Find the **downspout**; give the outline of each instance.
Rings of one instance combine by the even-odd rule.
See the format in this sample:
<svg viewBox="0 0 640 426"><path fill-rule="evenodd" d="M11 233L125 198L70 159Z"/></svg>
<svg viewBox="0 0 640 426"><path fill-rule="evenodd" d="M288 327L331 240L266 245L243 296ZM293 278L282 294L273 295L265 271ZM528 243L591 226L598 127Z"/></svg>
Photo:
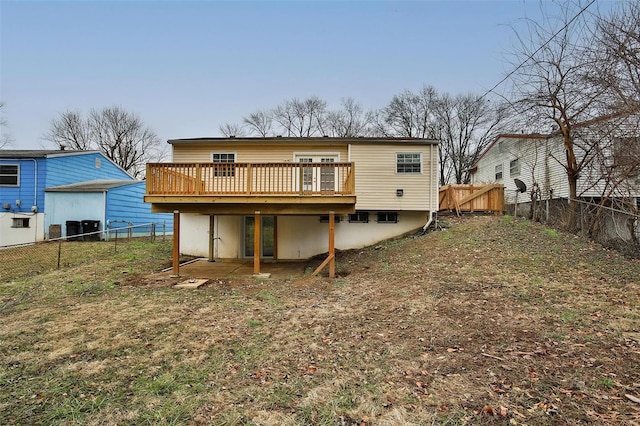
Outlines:
<svg viewBox="0 0 640 426"><path fill-rule="evenodd" d="M102 227L103 231L102 236L105 241L106 241L106 225L107 211L106 213L107 207L107 192L106 189L103 193L103 199L104 203L103 214Z"/></svg>
<svg viewBox="0 0 640 426"><path fill-rule="evenodd" d="M437 184L437 163L434 168L433 143L430 146L430 165L431 177L430 188L429 192L430 192L431 203L429 211L429 218L427 222L422 229L424 234L433 221L433 212L434 208L433 204L434 194L434 188Z"/></svg>
<svg viewBox="0 0 640 426"><path fill-rule="evenodd" d="M32 206L38 207L37 206L37 196L38 176L38 164L35 158L30 160L34 162L34 202Z"/></svg>
<svg viewBox="0 0 640 426"><path fill-rule="evenodd" d="M38 164L36 159L30 159L34 164L34 201L32 205L31 210L34 215L35 226L34 227L34 241L38 242L38 229L37 198L38 176ZM43 240L44 238L44 232L43 234Z"/></svg>
<svg viewBox="0 0 640 426"><path fill-rule="evenodd" d="M429 218L426 224L422 227L423 232L427 232L426 231L432 222L433 220L433 212L431 209L429 212Z"/></svg>

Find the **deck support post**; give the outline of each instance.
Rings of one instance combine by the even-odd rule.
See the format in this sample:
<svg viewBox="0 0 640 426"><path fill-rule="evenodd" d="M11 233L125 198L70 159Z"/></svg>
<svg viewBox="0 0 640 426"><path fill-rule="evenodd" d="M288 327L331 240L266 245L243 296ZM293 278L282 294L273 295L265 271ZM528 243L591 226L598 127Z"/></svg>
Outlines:
<svg viewBox="0 0 640 426"><path fill-rule="evenodd" d="M334 237L335 231L335 212L330 210L329 215L329 256L331 259L329 265L329 277L334 279L335 275L335 241Z"/></svg>
<svg viewBox="0 0 640 426"><path fill-rule="evenodd" d="M254 215L254 275L260 274L260 258L261 252L260 254L261 244L261 216L260 211L256 211Z"/></svg>
<svg viewBox="0 0 640 426"><path fill-rule="evenodd" d="M179 242L180 236L180 213L178 210L174 210L173 215L173 275L179 275L179 260L180 246Z"/></svg>
<svg viewBox="0 0 640 426"><path fill-rule="evenodd" d="M335 278L335 241L334 237L335 231L335 212L331 211L329 214L329 249L327 258L313 271L312 276L317 276L320 272L325 266L329 265L329 278Z"/></svg>

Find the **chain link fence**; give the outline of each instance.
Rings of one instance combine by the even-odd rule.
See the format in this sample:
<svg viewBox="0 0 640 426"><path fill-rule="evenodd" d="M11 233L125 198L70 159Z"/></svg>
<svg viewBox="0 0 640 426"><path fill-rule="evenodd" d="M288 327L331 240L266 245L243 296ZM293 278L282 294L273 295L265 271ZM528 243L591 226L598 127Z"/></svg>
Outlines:
<svg viewBox="0 0 640 426"><path fill-rule="evenodd" d="M163 223L150 223L134 225L129 223L119 223L111 222L106 230L72 235L36 243L7 246L0 246L0 281L6 281L43 273L48 271L86 264L98 261L121 250L129 249L132 243L143 241L162 243L168 241L167 226Z"/></svg>
<svg viewBox="0 0 640 426"><path fill-rule="evenodd" d="M639 201L635 199L595 199L556 199L522 203L508 206L507 213L546 223L557 228L585 235L606 247L615 249L627 255L640 258L640 210Z"/></svg>

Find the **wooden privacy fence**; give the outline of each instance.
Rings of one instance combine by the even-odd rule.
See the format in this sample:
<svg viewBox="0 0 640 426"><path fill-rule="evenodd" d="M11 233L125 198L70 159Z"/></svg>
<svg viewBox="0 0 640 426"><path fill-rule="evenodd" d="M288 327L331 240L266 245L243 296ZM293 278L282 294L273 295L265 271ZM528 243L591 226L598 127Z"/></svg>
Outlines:
<svg viewBox="0 0 640 426"><path fill-rule="evenodd" d="M439 207L441 211L443 210L456 211L457 215L463 212L492 212L497 215L502 214L505 209L504 196L504 185L500 184L486 184L482 185L462 184L452 184L441 187L439 191Z"/></svg>

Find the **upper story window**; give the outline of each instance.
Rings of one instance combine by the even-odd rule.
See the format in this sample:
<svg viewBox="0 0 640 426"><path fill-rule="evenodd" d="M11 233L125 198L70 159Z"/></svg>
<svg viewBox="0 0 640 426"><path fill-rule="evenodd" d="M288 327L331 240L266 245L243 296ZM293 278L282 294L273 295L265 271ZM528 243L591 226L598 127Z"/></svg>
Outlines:
<svg viewBox="0 0 640 426"><path fill-rule="evenodd" d="M520 175L520 169L519 158L518 160L517 158L510 161L510 175L511 177Z"/></svg>
<svg viewBox="0 0 640 426"><path fill-rule="evenodd" d="M235 153L212 153L212 162L217 163L235 163ZM233 165L227 164L225 165L216 166L214 170L214 176L224 176L231 177L235 176L235 168Z"/></svg>
<svg viewBox="0 0 640 426"><path fill-rule="evenodd" d="M397 173L422 173L422 157L421 153L397 153Z"/></svg>
<svg viewBox="0 0 640 426"><path fill-rule="evenodd" d="M8 165L0 165L0 186L19 186L19 165Z"/></svg>
<svg viewBox="0 0 640 426"><path fill-rule="evenodd" d="M503 178L503 168L502 164L500 164L495 166L495 180L499 180Z"/></svg>

